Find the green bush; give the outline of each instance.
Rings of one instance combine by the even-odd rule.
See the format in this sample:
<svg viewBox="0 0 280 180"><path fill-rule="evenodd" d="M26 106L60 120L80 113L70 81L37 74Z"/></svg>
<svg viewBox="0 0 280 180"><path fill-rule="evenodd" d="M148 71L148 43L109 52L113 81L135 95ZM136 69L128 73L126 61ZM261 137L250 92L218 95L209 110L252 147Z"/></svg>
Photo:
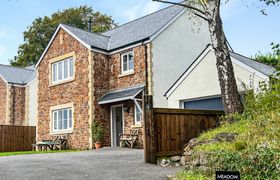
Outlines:
<svg viewBox="0 0 280 180"><path fill-rule="evenodd" d="M251 147L241 151L223 151L225 150L218 151L212 154L211 160L209 164L212 168L208 175L214 174L216 170L223 171L237 171L241 172L242 179L276 179L280 177L280 151L272 149L265 147Z"/></svg>
<svg viewBox="0 0 280 180"><path fill-rule="evenodd" d="M103 141L104 135L104 131L102 127L99 123L94 121L92 125L92 138L94 142L99 142L99 143Z"/></svg>
<svg viewBox="0 0 280 180"><path fill-rule="evenodd" d="M187 170L177 175L181 179L190 179L186 177L202 177L205 179L214 177L216 171L240 171L242 179L279 179L280 175L280 80L276 78L272 79L271 84L268 86L265 82L261 86L261 91L257 93L251 91L247 91L244 104L244 113L232 115L235 120L232 124L224 122L217 128L204 133L198 138L201 140L209 140L219 133L225 132L232 133L237 133L238 135L234 142L219 142L211 144L204 144L196 147L193 151L205 151L211 154L209 158L208 171L203 171L197 168L191 171Z"/></svg>

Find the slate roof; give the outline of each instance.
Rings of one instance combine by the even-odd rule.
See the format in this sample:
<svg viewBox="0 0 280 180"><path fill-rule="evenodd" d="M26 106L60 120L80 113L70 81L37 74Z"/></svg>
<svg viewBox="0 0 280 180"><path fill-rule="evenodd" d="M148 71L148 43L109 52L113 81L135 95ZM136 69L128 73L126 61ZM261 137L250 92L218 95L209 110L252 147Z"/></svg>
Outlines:
<svg viewBox="0 0 280 180"><path fill-rule="evenodd" d="M275 68L271 66L258 62L252 59L239 54L238 53L230 52L230 56L238 60L251 67L268 76L273 75L275 72Z"/></svg>
<svg viewBox="0 0 280 180"><path fill-rule="evenodd" d="M145 16L112 29L101 34L94 33L90 32L70 26L62 24L62 26L68 30L81 40L87 44L93 47L108 51L120 48L127 45L145 40L152 36L167 24L181 12L185 8L173 5L153 13Z"/></svg>
<svg viewBox="0 0 280 180"><path fill-rule="evenodd" d="M36 77L36 72L35 70L33 66L33 68L27 67L29 68L22 68L14 67L6 65L1 65L0 63L0 76L6 81L11 84L25 85L26 84L32 80Z"/></svg>
<svg viewBox="0 0 280 180"><path fill-rule="evenodd" d="M144 86L142 85L138 86L132 87L131 88L123 89L115 91L113 91L109 92L101 97L98 102L100 104L105 104L115 102L127 100L131 99L138 95L142 90L143 92Z"/></svg>
<svg viewBox="0 0 280 180"><path fill-rule="evenodd" d="M156 12L135 20L123 25L119 26L104 33L103 34L103 35L110 36L109 42L109 50L112 50L132 43L143 40L150 37L160 30L163 27L167 24L178 14L185 8L178 6L173 5L175 6L170 6L164 9L160 10Z"/></svg>
<svg viewBox="0 0 280 180"><path fill-rule="evenodd" d="M87 31L77 28L67 25L63 24L61 25L64 27L72 33L81 40L87 44L92 46L98 48L105 50L107 50L109 39L109 37Z"/></svg>

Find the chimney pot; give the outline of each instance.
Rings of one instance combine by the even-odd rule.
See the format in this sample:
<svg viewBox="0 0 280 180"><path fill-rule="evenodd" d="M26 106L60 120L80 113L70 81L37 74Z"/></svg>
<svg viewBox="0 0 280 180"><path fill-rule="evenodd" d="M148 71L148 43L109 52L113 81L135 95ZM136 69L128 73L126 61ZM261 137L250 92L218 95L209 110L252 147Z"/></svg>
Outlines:
<svg viewBox="0 0 280 180"><path fill-rule="evenodd" d="M88 31L91 32L92 32L92 20L91 16L88 20Z"/></svg>

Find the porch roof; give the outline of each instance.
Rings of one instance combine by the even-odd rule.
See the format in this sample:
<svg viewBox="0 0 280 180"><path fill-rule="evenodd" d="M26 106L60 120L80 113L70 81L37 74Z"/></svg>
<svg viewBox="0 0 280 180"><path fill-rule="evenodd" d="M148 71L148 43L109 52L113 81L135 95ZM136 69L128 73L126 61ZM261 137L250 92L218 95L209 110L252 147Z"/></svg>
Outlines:
<svg viewBox="0 0 280 180"><path fill-rule="evenodd" d="M140 86L133 87L109 92L101 97L98 102L98 104L107 104L122 101L129 100L133 100L139 93L143 91L144 87L144 85L140 85Z"/></svg>

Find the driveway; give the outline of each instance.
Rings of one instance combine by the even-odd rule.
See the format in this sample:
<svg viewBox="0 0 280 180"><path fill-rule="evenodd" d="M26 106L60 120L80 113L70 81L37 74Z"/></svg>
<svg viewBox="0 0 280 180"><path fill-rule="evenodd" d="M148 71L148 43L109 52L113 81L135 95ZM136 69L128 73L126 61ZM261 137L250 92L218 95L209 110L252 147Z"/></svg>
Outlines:
<svg viewBox="0 0 280 180"><path fill-rule="evenodd" d="M180 169L174 168L165 168L154 165L144 163L143 150L135 149L103 148L102 149L77 152L58 153L48 154L18 155L14 156L0 157L0 180L16 180L31 179L42 180L47 179L72 180L93 180L112 179L116 180L133 179L149 180L158 179L166 179L166 175L173 175Z"/></svg>

